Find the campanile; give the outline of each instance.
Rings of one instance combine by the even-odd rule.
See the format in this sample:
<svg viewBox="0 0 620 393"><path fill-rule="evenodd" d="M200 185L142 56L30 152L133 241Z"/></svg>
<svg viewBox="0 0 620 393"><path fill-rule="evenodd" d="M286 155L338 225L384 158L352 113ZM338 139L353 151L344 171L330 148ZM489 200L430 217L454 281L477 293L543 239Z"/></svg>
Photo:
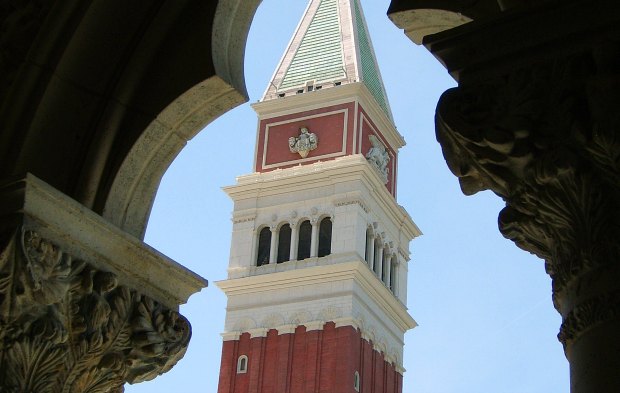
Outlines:
<svg viewBox="0 0 620 393"><path fill-rule="evenodd" d="M395 126L359 0L311 0L261 100L252 106L259 115L253 173L238 177L235 185L223 188L234 202L232 242L227 279L216 283L228 297L218 393L266 393L346 392L402 393L404 332L417 326L406 307L409 242L421 233L407 212L396 201L398 151L405 143Z"/></svg>

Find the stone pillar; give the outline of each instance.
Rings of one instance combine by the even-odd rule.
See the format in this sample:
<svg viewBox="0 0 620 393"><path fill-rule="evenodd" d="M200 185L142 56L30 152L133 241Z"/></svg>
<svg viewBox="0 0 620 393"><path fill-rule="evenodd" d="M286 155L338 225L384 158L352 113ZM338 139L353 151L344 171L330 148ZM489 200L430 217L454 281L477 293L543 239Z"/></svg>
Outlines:
<svg viewBox="0 0 620 393"><path fill-rule="evenodd" d="M318 253L318 241L319 227L319 223L318 219L314 218L311 221L312 228L311 237L311 248L310 257L317 257Z"/></svg>
<svg viewBox="0 0 620 393"><path fill-rule="evenodd" d="M271 234L270 245L270 252L269 263L271 264L275 264L277 260L277 237L278 233L277 228L275 225L270 227Z"/></svg>
<svg viewBox="0 0 620 393"><path fill-rule="evenodd" d="M373 232L371 232L368 237L368 264L371 270L374 270L374 264L375 244L375 239L372 233Z"/></svg>
<svg viewBox="0 0 620 393"><path fill-rule="evenodd" d="M290 250L289 260L292 261L297 259L297 255L298 237L299 237L298 232L298 224L295 222L291 222L290 225L291 229L291 233Z"/></svg>
<svg viewBox="0 0 620 393"><path fill-rule="evenodd" d="M29 175L24 179L0 185L1 217L0 226L0 392L50 392L121 391L124 383L135 383L152 379L172 368L185 353L191 334L190 324L178 311L178 305L187 301L188 297L207 284L204 280L175 263L33 176Z"/></svg>
<svg viewBox="0 0 620 393"><path fill-rule="evenodd" d="M444 93L437 108L437 135L450 168L459 178L462 191L469 195L488 188L506 200L506 207L499 213L499 229L505 237L545 260L545 266L553 281L553 304L564 319L558 337L570 362L571 393L620 391L620 199L620 119L618 108L620 101L620 76L614 62L619 58L620 50L599 58L600 53L585 53L554 61L545 61L480 81L461 80L461 86Z"/></svg>
<svg viewBox="0 0 620 393"><path fill-rule="evenodd" d="M379 245L378 254L376 260L375 259L374 271L378 278L381 279L381 277L383 266L383 260L384 244L381 242Z"/></svg>
<svg viewBox="0 0 620 393"><path fill-rule="evenodd" d="M460 85L442 94L436 113L436 132L449 168L459 179L462 191L468 195L490 189L507 203L499 215L499 230L519 247L544 259L546 271L552 278L553 303L563 320L558 337L570 362L571 393L620 392L620 236L620 47L616 38L620 33L620 14L614 1L534 2L500 1L501 9L459 10L476 20L460 27L444 26L442 34L424 36L423 43L442 63ZM420 4L408 1L392 0L393 20L408 31ZM432 1L423 8L445 8L446 2Z"/></svg>
<svg viewBox="0 0 620 393"><path fill-rule="evenodd" d="M385 283L387 287L391 289L390 285L392 261L394 257L395 256L391 255L388 260L387 263L387 267Z"/></svg>

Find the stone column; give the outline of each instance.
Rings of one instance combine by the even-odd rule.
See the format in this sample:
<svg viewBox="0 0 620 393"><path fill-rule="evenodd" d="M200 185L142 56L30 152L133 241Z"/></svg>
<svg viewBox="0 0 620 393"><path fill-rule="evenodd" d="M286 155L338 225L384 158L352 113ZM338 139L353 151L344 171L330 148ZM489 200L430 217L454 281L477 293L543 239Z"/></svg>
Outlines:
<svg viewBox="0 0 620 393"><path fill-rule="evenodd" d="M311 248L310 257L317 257L318 253L318 241L319 227L319 223L318 219L314 218L310 221L312 226L311 239Z"/></svg>
<svg viewBox="0 0 620 393"><path fill-rule="evenodd" d="M470 9L448 10L448 2L432 1L422 7L462 12L475 20L459 27L444 25L442 34L424 36L423 43L458 82L459 86L444 93L438 105L436 117L436 133L449 167L459 179L462 191L467 195L490 189L507 203L499 215L499 230L519 247L544 259L546 271L552 278L553 303L563 320L558 337L570 362L571 393L620 392L620 177L620 49L617 38L620 33L620 18L616 2L610 0L558 2L500 1L501 9L481 8L484 2L478 2ZM392 0L393 21L409 32L421 4L402 0Z"/></svg>
<svg viewBox="0 0 620 393"><path fill-rule="evenodd" d="M374 264L375 244L375 239L372 232L371 232L368 237L368 263L371 270L374 270Z"/></svg>
<svg viewBox="0 0 620 393"><path fill-rule="evenodd" d="M33 176L29 175L24 179L0 185L0 199L3 212L0 227L0 392L74 392L97 391L121 392L124 382L135 383L152 379L172 368L185 353L191 334L190 324L178 311L178 305L186 302L190 295L206 285L206 281L175 263Z"/></svg>
<svg viewBox="0 0 620 393"><path fill-rule="evenodd" d="M463 79L460 86L443 94L437 108L437 135L450 168L459 178L462 191L469 195L488 188L507 201L499 215L499 230L519 247L544 258L546 270L552 279L554 306L564 319L558 336L571 366L571 393L620 391L620 234L620 78L615 61L620 57L620 49L602 57L600 52L588 52L554 61L544 61L480 81Z"/></svg>
<svg viewBox="0 0 620 393"><path fill-rule="evenodd" d="M384 244L381 242L381 238L379 238L381 243L379 245L378 253L377 258L376 258L374 267L375 267L374 271L378 278L381 279L381 277L383 266L383 260Z"/></svg>
<svg viewBox="0 0 620 393"><path fill-rule="evenodd" d="M291 230L290 251L289 260L292 261L297 259L297 251L298 239L299 235L298 234L298 226L297 222L291 222L290 224Z"/></svg>
<svg viewBox="0 0 620 393"><path fill-rule="evenodd" d="M391 273L392 261L394 257L394 255L391 255L388 260L387 263L387 267L386 278L385 283L387 287L391 289L390 285Z"/></svg>
<svg viewBox="0 0 620 393"><path fill-rule="evenodd" d="M275 264L277 260L277 236L278 234L277 227L274 225L270 227L271 234L270 245L270 252L269 263L271 264Z"/></svg>

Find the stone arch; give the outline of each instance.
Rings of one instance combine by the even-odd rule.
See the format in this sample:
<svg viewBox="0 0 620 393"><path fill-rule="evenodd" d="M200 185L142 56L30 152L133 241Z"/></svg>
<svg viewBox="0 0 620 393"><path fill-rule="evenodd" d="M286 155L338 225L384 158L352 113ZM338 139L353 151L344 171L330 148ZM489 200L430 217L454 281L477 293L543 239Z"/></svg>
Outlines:
<svg viewBox="0 0 620 393"><path fill-rule="evenodd" d="M248 100L243 71L243 62L246 39L252 19L260 0L219 0L214 16L211 45L212 51L211 55L215 74L191 87L171 102L144 130L120 165L117 173L111 183L110 189L103 208L103 216L126 231L141 238L143 237L154 198L161 179L167 168L189 140L208 124L229 110Z"/></svg>

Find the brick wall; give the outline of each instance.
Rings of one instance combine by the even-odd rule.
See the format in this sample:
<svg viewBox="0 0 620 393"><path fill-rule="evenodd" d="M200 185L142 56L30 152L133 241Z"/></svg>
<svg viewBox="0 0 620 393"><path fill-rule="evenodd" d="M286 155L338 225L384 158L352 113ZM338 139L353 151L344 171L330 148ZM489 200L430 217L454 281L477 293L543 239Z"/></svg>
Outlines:
<svg viewBox="0 0 620 393"><path fill-rule="evenodd" d="M402 377L391 364L386 362L382 354L373 349L372 343L361 338L359 331L349 326L336 328L331 322L324 325L323 330L315 330L307 332L304 326L297 327L294 334L280 334L274 329L270 330L265 337L251 337L248 333L242 334L239 340L224 341L218 393L355 393L354 384L354 372L359 371L361 382L360 392L369 393L402 393ZM246 373L237 373L237 359L243 355L248 356L248 368Z"/></svg>

